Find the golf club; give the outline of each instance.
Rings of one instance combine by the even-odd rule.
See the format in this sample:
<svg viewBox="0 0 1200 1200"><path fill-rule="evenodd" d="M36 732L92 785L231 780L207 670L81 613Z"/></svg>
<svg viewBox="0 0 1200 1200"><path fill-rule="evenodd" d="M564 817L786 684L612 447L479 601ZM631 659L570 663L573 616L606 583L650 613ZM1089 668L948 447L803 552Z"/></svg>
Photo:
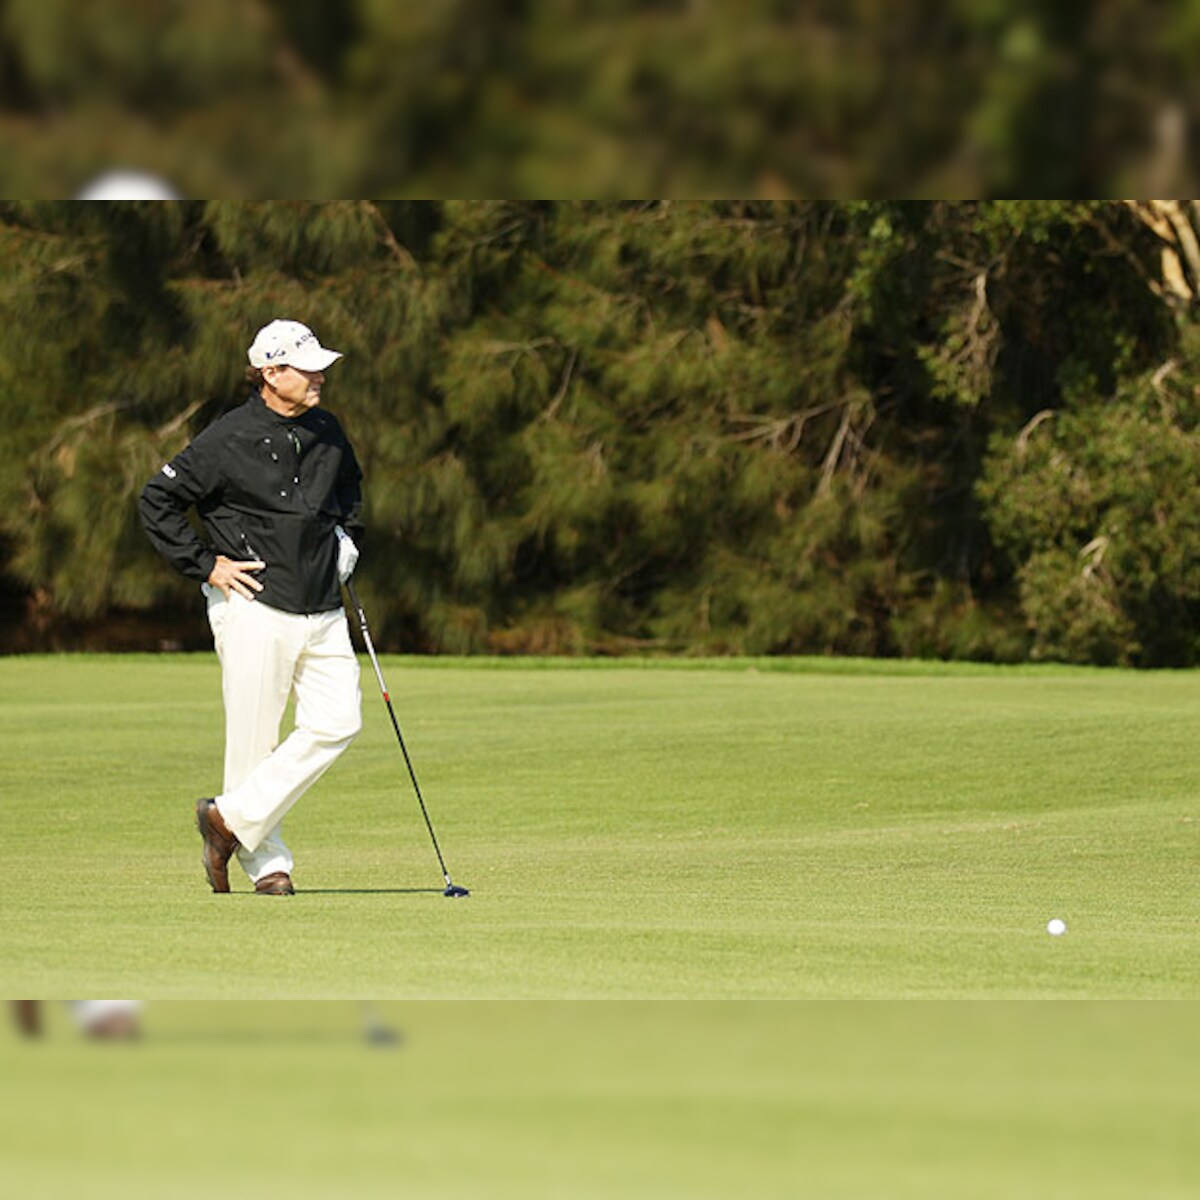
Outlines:
<svg viewBox="0 0 1200 1200"><path fill-rule="evenodd" d="M445 882L444 896L453 898L469 896L469 889L453 884L441 853L399 725L371 638L365 613L351 581L347 579L345 585L357 616L364 643L373 666L381 693L394 729L427 827L432 841Z"/></svg>

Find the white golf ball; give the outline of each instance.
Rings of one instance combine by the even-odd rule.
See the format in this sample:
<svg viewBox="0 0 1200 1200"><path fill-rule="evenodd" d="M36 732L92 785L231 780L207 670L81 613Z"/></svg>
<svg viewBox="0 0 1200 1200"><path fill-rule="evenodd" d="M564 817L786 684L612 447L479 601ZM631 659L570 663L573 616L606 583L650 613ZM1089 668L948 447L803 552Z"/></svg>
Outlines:
<svg viewBox="0 0 1200 1200"><path fill-rule="evenodd" d="M1059 918L1053 918L1048 922L1046 927L1047 933L1053 936L1062 936L1066 931L1067 927L1065 921Z"/></svg>

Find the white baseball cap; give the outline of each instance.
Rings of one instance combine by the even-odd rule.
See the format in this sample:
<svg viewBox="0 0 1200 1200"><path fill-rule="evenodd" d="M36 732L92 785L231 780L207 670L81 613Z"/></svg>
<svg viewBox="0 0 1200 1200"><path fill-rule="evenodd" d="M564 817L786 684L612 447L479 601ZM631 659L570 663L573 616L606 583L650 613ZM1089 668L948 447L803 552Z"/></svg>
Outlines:
<svg viewBox="0 0 1200 1200"><path fill-rule="evenodd" d="M96 201L143 200L172 201L181 198L170 183L158 176L138 170L116 169L101 174L85 185L76 198L80 200Z"/></svg>
<svg viewBox="0 0 1200 1200"><path fill-rule="evenodd" d="M276 319L260 329L248 351L249 363L255 368L285 364L307 371L322 371L342 356L341 352L323 348L314 333L305 325L294 320Z"/></svg>

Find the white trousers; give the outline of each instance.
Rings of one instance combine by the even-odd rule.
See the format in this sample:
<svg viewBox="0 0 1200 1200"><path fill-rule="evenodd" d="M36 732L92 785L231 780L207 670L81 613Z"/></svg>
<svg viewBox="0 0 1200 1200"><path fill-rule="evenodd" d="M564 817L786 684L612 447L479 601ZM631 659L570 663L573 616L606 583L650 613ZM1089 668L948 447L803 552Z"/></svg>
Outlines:
<svg viewBox="0 0 1200 1200"><path fill-rule="evenodd" d="M237 858L252 881L277 871L292 872L293 857L282 839L281 822L288 810L346 749L362 725L359 671L343 609L312 615L291 614L233 594L227 599L219 589L204 584L209 620L221 666L226 725L224 791L214 799L221 816L241 844ZM295 729L280 743L279 727L290 697L295 695Z"/></svg>
<svg viewBox="0 0 1200 1200"><path fill-rule="evenodd" d="M79 1029L88 1032L111 1017L120 1016L135 1019L140 1015L142 1008L141 1002L132 1000L85 1000L68 1002L73 1017Z"/></svg>

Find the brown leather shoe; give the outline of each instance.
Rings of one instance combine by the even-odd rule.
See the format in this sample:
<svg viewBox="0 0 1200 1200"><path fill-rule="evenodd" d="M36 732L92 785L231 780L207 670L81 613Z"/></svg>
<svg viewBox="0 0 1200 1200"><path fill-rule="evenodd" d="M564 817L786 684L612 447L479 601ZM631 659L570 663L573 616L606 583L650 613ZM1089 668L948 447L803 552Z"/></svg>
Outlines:
<svg viewBox="0 0 1200 1200"><path fill-rule="evenodd" d="M198 828L203 840L203 862L207 877L214 892L227 894L230 890L227 867L228 861L239 846L237 838L226 826L213 798L202 798L196 802L195 810Z"/></svg>
<svg viewBox="0 0 1200 1200"><path fill-rule="evenodd" d="M42 1016L41 1001L35 1000L12 1000L11 1005L14 1018L21 1034L27 1037L39 1037L42 1032Z"/></svg>
<svg viewBox="0 0 1200 1200"><path fill-rule="evenodd" d="M279 895L294 895L295 891L290 876L285 872L279 871L264 876L255 882L255 891L260 894Z"/></svg>

